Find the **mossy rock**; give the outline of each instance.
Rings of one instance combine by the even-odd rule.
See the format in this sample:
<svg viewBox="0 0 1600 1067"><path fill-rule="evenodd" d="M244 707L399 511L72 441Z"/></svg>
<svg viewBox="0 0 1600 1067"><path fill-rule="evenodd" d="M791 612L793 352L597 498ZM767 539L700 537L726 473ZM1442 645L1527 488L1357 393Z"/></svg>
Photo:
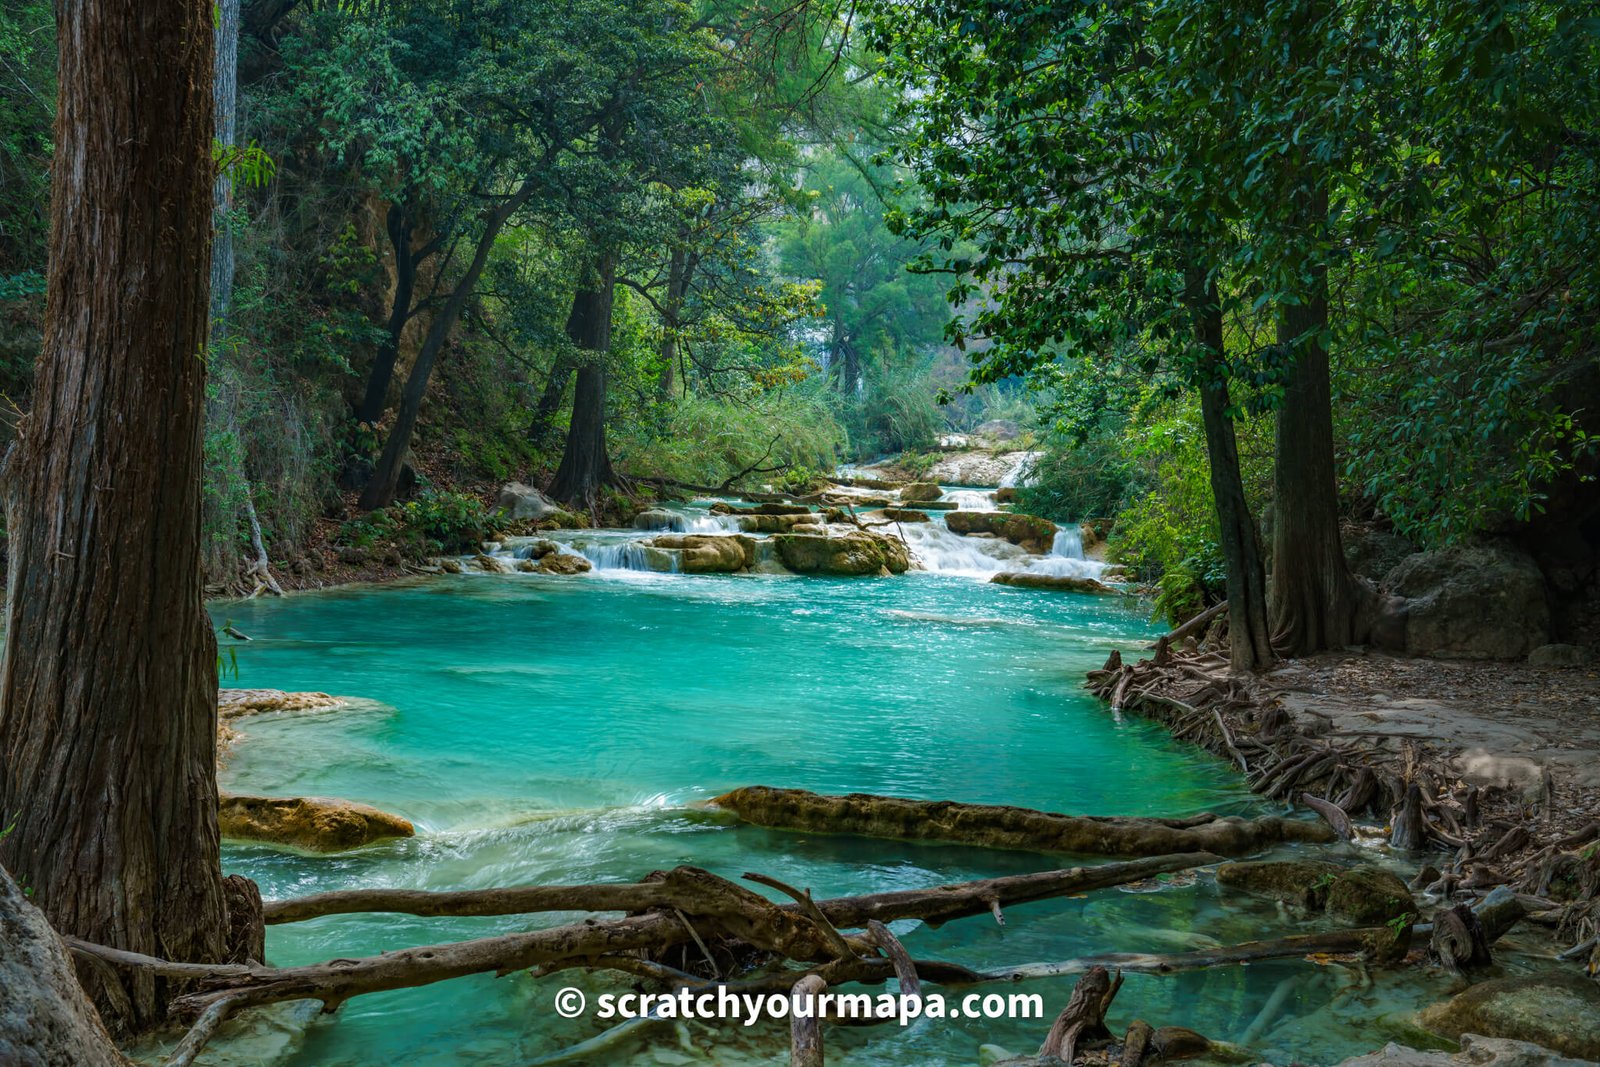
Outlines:
<svg viewBox="0 0 1600 1067"><path fill-rule="evenodd" d="M747 569L755 563L755 542L750 538L739 535L718 535L690 534L658 536L644 543L651 547L678 551L682 572L695 574L712 573L733 573Z"/></svg>
<svg viewBox="0 0 1600 1067"><path fill-rule="evenodd" d="M907 523L926 523L932 521L927 513L919 510L900 508L885 508L881 514L887 519L898 522Z"/></svg>
<svg viewBox="0 0 1600 1067"><path fill-rule="evenodd" d="M1465 1033L1528 1041L1579 1059L1600 1061L1600 984L1576 974L1549 973L1494 980L1475 984L1448 1001L1423 1009L1419 1020L1426 1029L1447 1038L1458 1038Z"/></svg>
<svg viewBox="0 0 1600 1067"><path fill-rule="evenodd" d="M1263 896L1313 911L1322 911L1326 906L1329 888L1344 870L1333 862L1308 861L1251 861L1221 864L1216 870L1217 884Z"/></svg>
<svg viewBox="0 0 1600 1067"><path fill-rule="evenodd" d="M219 827L223 838L267 842L317 852L332 852L354 849L383 839L414 836L414 827L408 820L363 804L334 798L308 797L283 798L251 795L221 794L219 806Z"/></svg>
<svg viewBox="0 0 1600 1067"><path fill-rule="evenodd" d="M947 527L953 532L960 534L990 534L1004 539L1036 554L1048 553L1052 549L1057 528L1051 520L1021 513L962 511L958 510L947 515Z"/></svg>
<svg viewBox="0 0 1600 1067"><path fill-rule="evenodd" d="M1342 871L1327 888L1325 910L1331 915L1358 925L1373 925L1385 923L1408 916L1415 918L1417 909L1410 890L1398 876L1389 871L1373 867L1360 867Z"/></svg>
<svg viewBox="0 0 1600 1067"><path fill-rule="evenodd" d="M897 540L859 533L838 537L831 537L807 534L782 534L772 538L779 559L787 569L799 574L818 575L859 576L903 573L909 566L909 558L904 545Z"/></svg>

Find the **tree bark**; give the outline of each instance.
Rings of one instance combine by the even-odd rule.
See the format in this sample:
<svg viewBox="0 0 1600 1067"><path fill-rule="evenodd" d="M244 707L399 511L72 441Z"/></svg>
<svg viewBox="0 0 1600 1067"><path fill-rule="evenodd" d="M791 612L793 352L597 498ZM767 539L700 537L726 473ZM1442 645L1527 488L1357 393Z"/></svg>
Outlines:
<svg viewBox="0 0 1600 1067"><path fill-rule="evenodd" d="M575 295L567 326L568 336L582 352L594 354L579 367L565 451L549 493L557 501L593 510L599 488L615 482L607 451L605 417L606 389L605 356L609 353L615 281L615 257L608 254L597 264L594 278L582 285Z"/></svg>
<svg viewBox="0 0 1600 1067"><path fill-rule="evenodd" d="M373 474L358 503L362 511L385 507L394 501L402 469L434 366L450 333L472 295L499 234L510 219L532 196L537 186L530 178L489 213L467 269L430 325L402 394L400 409Z"/></svg>
<svg viewBox="0 0 1600 1067"><path fill-rule="evenodd" d="M1276 423L1273 561L1270 606L1274 639L1284 654L1297 655L1357 643L1363 639L1361 590L1346 561L1340 531L1333 441L1329 355L1325 339L1329 321L1327 268L1323 263L1313 266L1304 299L1281 309L1277 340L1291 362ZM1328 194L1322 191L1309 198L1308 220L1326 219Z"/></svg>
<svg viewBox="0 0 1600 1067"><path fill-rule="evenodd" d="M559 410L576 367L574 362L564 353L557 357L550 371L533 416L528 432L529 440L537 446L543 446L551 435L552 424Z"/></svg>
<svg viewBox="0 0 1600 1067"><path fill-rule="evenodd" d="M0 845L0 860L27 884L57 930L117 947L201 962L223 958L225 931L214 762L217 682L215 640L202 601L200 542L203 408L213 214L213 32L210 0L139 4L116 0L80 0L58 5L59 93L45 336L36 371L33 409L23 422L5 468L10 556L4 660L0 670L0 811L16 825ZM90 970L81 976L111 1029L130 1032L163 1018L167 997L163 979Z"/></svg>
<svg viewBox="0 0 1600 1067"><path fill-rule="evenodd" d="M1274 660L1268 625L1265 576L1256 524L1248 506L1241 476L1225 366L1223 318L1216 280L1200 267L1192 267L1186 277L1186 299L1195 318L1197 340L1201 349L1200 392L1211 484L1225 562L1229 609L1230 663L1235 672L1267 668Z"/></svg>
<svg viewBox="0 0 1600 1067"><path fill-rule="evenodd" d="M419 265L427 253L419 254L411 246L414 228L410 209L403 198L390 205L386 215L386 227L395 259L395 287L384 340L376 353L361 403L356 413L357 421L375 424L382 419L404 330L412 315L412 304Z"/></svg>
<svg viewBox="0 0 1600 1067"><path fill-rule="evenodd" d="M216 139L223 148L234 148L237 143L237 123L236 119L238 43L241 23L240 0L218 0L216 8L214 75L214 105L216 113ZM235 260L230 215L233 205L233 182L229 173L219 173L215 179L214 194L214 233L211 264L210 310L214 335L226 332L235 270Z"/></svg>

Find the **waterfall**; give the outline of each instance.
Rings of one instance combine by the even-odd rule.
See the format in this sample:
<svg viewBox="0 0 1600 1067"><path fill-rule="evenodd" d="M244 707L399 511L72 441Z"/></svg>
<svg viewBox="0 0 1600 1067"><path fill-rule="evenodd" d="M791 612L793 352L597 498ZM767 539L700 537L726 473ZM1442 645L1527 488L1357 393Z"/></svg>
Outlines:
<svg viewBox="0 0 1600 1067"><path fill-rule="evenodd" d="M1026 452L1021 454L1009 472L1000 480L1000 488L1024 486L1031 479L1033 472L1031 468L1041 453L1037 452Z"/></svg>
<svg viewBox="0 0 1600 1067"><path fill-rule="evenodd" d="M742 528L734 515L704 514L684 516L683 532L694 533L717 534L740 533Z"/></svg>
<svg viewBox="0 0 1600 1067"><path fill-rule="evenodd" d="M991 491L957 489L945 492L940 500L955 503L960 510L994 511L996 507L996 494Z"/></svg>
<svg viewBox="0 0 1600 1067"><path fill-rule="evenodd" d="M1001 571L1023 569L1030 557L1021 549L1003 540L973 538L953 533L940 522L905 524L902 529L909 552L929 572L985 577Z"/></svg>
<svg viewBox="0 0 1600 1067"><path fill-rule="evenodd" d="M679 560L676 553L648 547L636 540L604 543L575 543L570 547L589 560L596 570L616 570L675 573L679 570Z"/></svg>
<svg viewBox="0 0 1600 1067"><path fill-rule="evenodd" d="M1081 529L1075 523L1058 529L1052 544L1052 556L1080 560L1084 559Z"/></svg>

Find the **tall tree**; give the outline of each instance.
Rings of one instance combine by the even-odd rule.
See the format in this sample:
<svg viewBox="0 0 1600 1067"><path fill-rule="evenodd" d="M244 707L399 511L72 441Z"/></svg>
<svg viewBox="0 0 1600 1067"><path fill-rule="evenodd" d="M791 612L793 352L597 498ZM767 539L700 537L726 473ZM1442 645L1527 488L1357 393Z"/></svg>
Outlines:
<svg viewBox="0 0 1600 1067"><path fill-rule="evenodd" d="M80 0L58 5L59 86L46 321L33 401L6 465L9 566L6 645L0 672L0 812L16 825L0 844L0 861L33 889L34 898L59 931L109 945L174 959L216 961L225 955L225 908L217 823L215 642L202 599L200 548L201 442L212 228L213 38L210 0ZM163 1017L166 982L147 974L107 975L95 970L82 977L112 1029L133 1030Z"/></svg>

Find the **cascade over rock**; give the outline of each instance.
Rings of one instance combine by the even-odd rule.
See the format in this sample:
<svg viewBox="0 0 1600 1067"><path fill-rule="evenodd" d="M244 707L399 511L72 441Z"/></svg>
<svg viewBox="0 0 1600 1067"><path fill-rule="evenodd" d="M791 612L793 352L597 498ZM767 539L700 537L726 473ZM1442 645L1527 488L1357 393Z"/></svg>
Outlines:
<svg viewBox="0 0 1600 1067"><path fill-rule="evenodd" d="M988 534L1002 538L1031 552L1043 554L1051 551L1057 532L1056 524L1044 518L1018 513L962 511L958 510L946 516L947 527L953 532L960 534Z"/></svg>
<svg viewBox="0 0 1600 1067"><path fill-rule="evenodd" d="M680 552L681 570L685 573L733 573L753 567L756 560L756 545L753 539L739 535L688 534L659 536L644 542L647 546Z"/></svg>

